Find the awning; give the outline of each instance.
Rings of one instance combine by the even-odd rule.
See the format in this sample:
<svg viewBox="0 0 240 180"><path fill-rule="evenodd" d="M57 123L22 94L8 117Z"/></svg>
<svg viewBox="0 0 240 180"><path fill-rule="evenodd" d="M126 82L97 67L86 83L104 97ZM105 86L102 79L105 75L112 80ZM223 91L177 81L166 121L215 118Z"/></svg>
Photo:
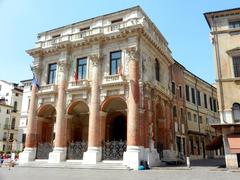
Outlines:
<svg viewBox="0 0 240 180"><path fill-rule="evenodd" d="M240 153L240 135L230 135L227 137L228 141L231 154L232 153Z"/></svg>
<svg viewBox="0 0 240 180"><path fill-rule="evenodd" d="M224 146L223 145L222 135L215 137L211 142L206 145L206 150L215 150L220 148Z"/></svg>

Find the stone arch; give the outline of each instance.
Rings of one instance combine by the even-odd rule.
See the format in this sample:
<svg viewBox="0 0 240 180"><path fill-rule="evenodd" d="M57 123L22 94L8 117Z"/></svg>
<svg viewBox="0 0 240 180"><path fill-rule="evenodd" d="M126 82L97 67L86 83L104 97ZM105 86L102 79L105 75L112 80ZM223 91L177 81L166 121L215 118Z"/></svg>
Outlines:
<svg viewBox="0 0 240 180"><path fill-rule="evenodd" d="M37 140L38 142L36 159L48 159L48 155L50 151L51 152L53 148L55 136L54 133L54 126L56 119L56 111L55 107L51 104L44 104L39 107L37 111L37 115L38 119L37 124L37 132L38 136Z"/></svg>
<svg viewBox="0 0 240 180"><path fill-rule="evenodd" d="M87 103L88 102L86 102L83 100L76 100L78 101L71 102L68 106L66 110L67 114L71 115L75 113L73 112L76 112L76 110L81 108L83 110L81 111L89 112L89 107Z"/></svg>
<svg viewBox="0 0 240 180"><path fill-rule="evenodd" d="M37 116L40 117L45 117L53 115L57 112L56 111L55 107L51 104L43 104L45 105L41 105L38 109L37 112Z"/></svg>
<svg viewBox="0 0 240 180"><path fill-rule="evenodd" d="M126 110L128 107L126 101L126 99L122 96L112 96L110 97L106 97L104 101L102 102L101 107L100 106L101 111L107 112L108 110L107 108L111 106L111 103L113 103L113 101L119 100L120 103L121 101L120 107L125 105L122 104L126 104Z"/></svg>
<svg viewBox="0 0 240 180"><path fill-rule="evenodd" d="M119 96L115 96L111 97L107 97L103 102L100 107L102 112L105 115L101 117L100 125L101 127L101 138L103 147L103 151L102 155L103 159L113 160L122 159L123 157L123 153L126 149L127 131L127 105L126 101L123 97ZM122 148L119 149L115 148L118 146ZM117 153L110 153L112 152L119 152ZM113 154L110 157L109 154ZM117 146L115 145L118 144Z"/></svg>
<svg viewBox="0 0 240 180"><path fill-rule="evenodd" d="M83 158L83 154L86 150L87 152L87 147L89 124L89 107L87 103L85 101L81 100L77 100L69 104L67 108L66 112L69 116L67 123L67 140L68 148L67 159L81 159Z"/></svg>

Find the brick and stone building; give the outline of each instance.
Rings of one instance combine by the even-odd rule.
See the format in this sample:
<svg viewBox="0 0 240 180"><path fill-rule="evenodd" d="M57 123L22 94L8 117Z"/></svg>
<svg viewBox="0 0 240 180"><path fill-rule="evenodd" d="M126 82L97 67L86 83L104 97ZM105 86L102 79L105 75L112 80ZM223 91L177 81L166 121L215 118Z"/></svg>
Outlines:
<svg viewBox="0 0 240 180"><path fill-rule="evenodd" d="M159 165L163 154L167 155L178 151L183 152L186 145L187 134L186 123L184 112L186 112L184 99L185 75L179 70L179 77L173 75L178 66L172 57L167 41L141 8L139 6L79 22L44 32L38 34L38 40L35 48L26 51L33 59L33 69L40 86L39 90L34 83L32 87L31 99L29 107L25 149L20 155L20 164L38 159L48 159L48 163L58 163L62 161L80 159L87 164L94 164L103 160L122 160L123 164L134 169L138 168L140 161L148 161L150 166ZM178 113L173 115L173 106ZM183 97L177 95L180 90ZM174 84L177 89L173 91ZM183 113L182 117L176 117Z"/></svg>
<svg viewBox="0 0 240 180"><path fill-rule="evenodd" d="M219 109L220 115L221 123L213 126L221 132L222 132L224 145L226 165L229 168L235 168L240 166L240 123L240 87L239 83L240 71L240 8L236 8L234 9L230 9L219 11L212 12L208 12L204 14L209 26L211 30L211 40L213 45L214 53L214 58L216 73L216 82L218 94Z"/></svg>

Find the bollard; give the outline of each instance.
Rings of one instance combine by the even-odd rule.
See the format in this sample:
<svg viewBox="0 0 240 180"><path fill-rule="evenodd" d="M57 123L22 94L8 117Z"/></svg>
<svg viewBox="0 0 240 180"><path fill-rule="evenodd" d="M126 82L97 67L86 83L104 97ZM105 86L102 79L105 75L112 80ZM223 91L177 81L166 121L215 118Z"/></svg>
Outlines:
<svg viewBox="0 0 240 180"><path fill-rule="evenodd" d="M190 168L190 157L187 157L187 167Z"/></svg>

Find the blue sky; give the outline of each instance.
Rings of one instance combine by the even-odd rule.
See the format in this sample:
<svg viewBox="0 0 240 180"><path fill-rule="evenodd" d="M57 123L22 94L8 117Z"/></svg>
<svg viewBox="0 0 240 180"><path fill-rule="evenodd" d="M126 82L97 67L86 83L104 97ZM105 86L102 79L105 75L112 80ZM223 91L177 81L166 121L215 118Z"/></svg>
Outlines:
<svg viewBox="0 0 240 180"><path fill-rule="evenodd" d="M215 79L214 65L213 60L213 49L209 39L209 28L203 16L204 12L240 7L240 0L138 0L140 1L132 0L84 0L4 0L0 0L0 68L0 78L8 81L17 83L22 80L32 78L29 66L32 62L32 58L26 54L25 50L33 48L37 37L37 33L89 18L138 5L140 5L146 13L156 25L168 41L174 57L189 70L208 82L213 83Z"/></svg>

